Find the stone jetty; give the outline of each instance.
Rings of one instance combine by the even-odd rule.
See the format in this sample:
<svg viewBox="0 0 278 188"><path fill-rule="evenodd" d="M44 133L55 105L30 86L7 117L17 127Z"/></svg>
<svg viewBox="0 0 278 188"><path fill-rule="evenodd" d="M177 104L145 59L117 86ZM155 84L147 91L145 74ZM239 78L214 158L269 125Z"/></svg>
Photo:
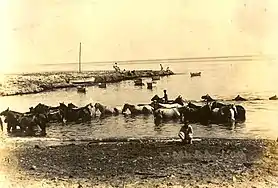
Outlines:
<svg viewBox="0 0 278 188"><path fill-rule="evenodd" d="M0 82L0 95L3 96L17 95L26 94L36 93L58 89L75 87L78 85L83 85L90 86L97 85L100 83L112 83L146 77L163 76L167 76L175 74L169 70L165 71L147 70L134 70L132 71L119 72L113 71L85 71L80 73L76 72L55 72L35 73L25 74L9 75L5 75L4 79Z"/></svg>

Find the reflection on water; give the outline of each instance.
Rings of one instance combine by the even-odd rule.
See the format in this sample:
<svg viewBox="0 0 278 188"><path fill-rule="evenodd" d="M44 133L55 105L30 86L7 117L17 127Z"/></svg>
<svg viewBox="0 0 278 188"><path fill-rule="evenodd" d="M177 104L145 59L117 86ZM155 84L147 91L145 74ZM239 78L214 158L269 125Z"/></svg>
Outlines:
<svg viewBox="0 0 278 188"><path fill-rule="evenodd" d="M9 107L14 110L23 112L28 111L29 106L34 106L40 102L48 105L57 106L59 102L72 103L81 106L91 103L99 102L111 106L121 106L125 103L137 104L140 103L149 103L151 97L156 94L163 96L163 89L167 89L169 98L174 98L181 94L185 99L200 100L201 96L208 93L214 97L229 100L239 94L247 98L254 98L258 97L265 100L253 101L249 101L241 103L247 109L247 119L245 123L241 125L237 125L233 130L222 126L212 125L208 127L200 125L193 125L195 136L232 138L237 137L261 137L276 138L278 130L277 125L278 105L278 101L272 101L266 100L271 96L278 93L278 86L273 80L278 80L277 67L277 63L270 63L259 61L254 62L214 62L174 63L165 63L165 66L169 66L174 72L183 73L158 80L156 85L153 90L149 90L145 87L135 87L132 81L125 81L120 83L108 84L106 89L102 89L97 87L89 87L87 94L77 93L75 89L66 89L54 92L17 96L4 97L0 98L1 105L0 110L3 110ZM177 122L170 122L157 126L154 125L154 121L152 116L147 117L141 116L135 118L119 116L98 120L94 120L89 124L71 124L63 126L57 125L49 127L48 132L48 138L80 139L84 139L106 137L177 137L177 133L181 125ZM130 65L119 65L124 69L155 69L159 68L159 64L145 64L137 65L134 64ZM189 72L202 71L202 76L190 78ZM96 68L91 64L90 70ZM144 82L150 79L145 78ZM109 65L103 65L105 68Z"/></svg>

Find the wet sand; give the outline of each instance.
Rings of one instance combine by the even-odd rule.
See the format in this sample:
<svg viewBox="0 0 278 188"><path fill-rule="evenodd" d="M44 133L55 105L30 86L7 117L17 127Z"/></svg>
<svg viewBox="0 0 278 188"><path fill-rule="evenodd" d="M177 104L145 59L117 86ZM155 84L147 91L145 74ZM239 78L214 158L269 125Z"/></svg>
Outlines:
<svg viewBox="0 0 278 188"><path fill-rule="evenodd" d="M190 187L278 187L278 142L269 140L200 138L201 140L195 142L191 145L183 145L177 140L152 140L142 139L124 140L114 140L90 141L65 143L61 145L45 145L43 142L34 144L20 144L9 146L9 156L6 156L2 163L7 168L6 173L10 180L10 184L17 185L21 184L24 187L54 187L90 187L94 186L99 187Z"/></svg>
<svg viewBox="0 0 278 188"><path fill-rule="evenodd" d="M127 73L129 72L122 73L118 73L114 71L85 71L80 73L76 72L53 72L37 73L23 74L9 75L5 75L3 80L0 84L0 96L5 96L26 94L37 93L46 91L50 91L56 89L75 87L76 85L75 81L79 81L84 82L85 85L90 86L95 85L99 83L110 83L139 78L143 77L162 76L166 76L175 74L171 71L166 71L144 70L135 70L134 73Z"/></svg>

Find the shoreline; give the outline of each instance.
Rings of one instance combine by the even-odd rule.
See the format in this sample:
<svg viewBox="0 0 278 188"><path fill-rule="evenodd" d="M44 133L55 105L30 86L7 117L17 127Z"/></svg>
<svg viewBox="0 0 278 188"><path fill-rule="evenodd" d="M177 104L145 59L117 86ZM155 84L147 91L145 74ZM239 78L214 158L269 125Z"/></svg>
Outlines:
<svg viewBox="0 0 278 188"><path fill-rule="evenodd" d="M200 138L201 140L193 142L193 145L183 145L177 140L168 141L158 140L147 140L137 139L125 142L116 141L114 142L108 142L104 140L101 142L85 142L79 143L73 142L63 145L51 145L45 146L43 142L38 145L26 145L18 146L10 149L9 156L17 167L17 175L14 181L18 183L26 181L40 183L48 181L51 188L55 184L60 183L72 187L76 187L79 183L82 187L101 186L123 187L123 185L133 187L154 187L177 186L185 185L199 187L205 186L209 187L234 186L236 187L246 185L246 187L263 185L269 187L278 185L277 179L278 175L278 142L272 140L262 139L230 139L208 138Z"/></svg>
<svg viewBox="0 0 278 188"><path fill-rule="evenodd" d="M120 82L126 80L132 80L138 78L150 77L157 76L161 76L159 77L174 75L172 71L145 70L134 70L134 72L127 71L124 73L118 73L112 70L106 71L84 71L80 73L78 72L66 71L34 73L25 73L21 74L5 75L5 80L0 86L0 96L10 96L19 95L32 94L51 91L59 89L70 88L76 87L78 85L77 81L84 80L78 83L88 86L94 86L100 83L115 83Z"/></svg>

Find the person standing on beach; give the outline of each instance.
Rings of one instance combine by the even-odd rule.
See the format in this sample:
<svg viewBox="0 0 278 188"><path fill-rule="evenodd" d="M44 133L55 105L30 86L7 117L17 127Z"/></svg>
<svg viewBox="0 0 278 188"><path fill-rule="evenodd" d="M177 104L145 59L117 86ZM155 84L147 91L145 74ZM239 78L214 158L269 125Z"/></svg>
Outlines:
<svg viewBox="0 0 278 188"><path fill-rule="evenodd" d="M184 123L184 124L181 128L178 135L181 138L182 142L183 143L188 144L192 144L193 134L193 129L191 125L188 124L190 123L186 120Z"/></svg>

